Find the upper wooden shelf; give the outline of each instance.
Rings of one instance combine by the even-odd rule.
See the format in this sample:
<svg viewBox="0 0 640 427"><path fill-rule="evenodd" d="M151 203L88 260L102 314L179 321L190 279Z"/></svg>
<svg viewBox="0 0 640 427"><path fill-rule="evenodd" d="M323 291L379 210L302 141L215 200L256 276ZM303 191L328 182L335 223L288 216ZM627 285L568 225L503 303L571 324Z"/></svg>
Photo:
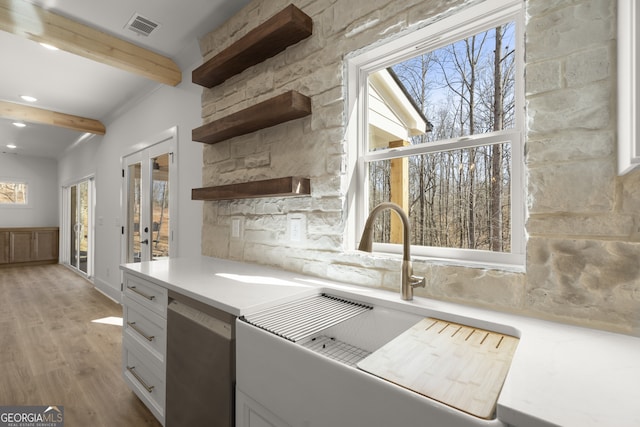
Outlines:
<svg viewBox="0 0 640 427"><path fill-rule="evenodd" d="M294 5L290 5L251 31L234 43L193 71L192 76L193 83L209 88L217 85L248 68L274 56L288 47L312 35L312 19Z"/></svg>
<svg viewBox="0 0 640 427"><path fill-rule="evenodd" d="M267 197L303 196L311 194L310 181L308 178L296 177L289 177L279 178L257 181L202 188L192 189L192 200L208 200L206 201Z"/></svg>
<svg viewBox="0 0 640 427"><path fill-rule="evenodd" d="M269 127L288 121L306 116L311 113L311 102L309 98L294 91L289 91L277 96L192 130L192 140L211 144Z"/></svg>

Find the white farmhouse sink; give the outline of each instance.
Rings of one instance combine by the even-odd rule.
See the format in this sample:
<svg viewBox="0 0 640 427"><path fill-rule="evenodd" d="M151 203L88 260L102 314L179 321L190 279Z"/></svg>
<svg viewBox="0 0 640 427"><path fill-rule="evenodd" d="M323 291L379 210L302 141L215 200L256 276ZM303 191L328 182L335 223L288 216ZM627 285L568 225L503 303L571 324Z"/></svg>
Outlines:
<svg viewBox="0 0 640 427"><path fill-rule="evenodd" d="M370 310L338 324L325 329L301 341L301 345L334 360L353 366L362 359L399 335L421 320L423 316L405 312L381 306L375 306Z"/></svg>
<svg viewBox="0 0 640 427"><path fill-rule="evenodd" d="M372 309L336 325L326 328L296 342L282 338L241 320L236 323L236 351L237 389L257 402L290 426L322 427L356 426L385 427L395 425L406 427L453 426L505 426L499 419L484 420L455 409L355 368L355 363L413 326L423 318L433 316L434 313L412 309L403 310L387 302L343 293L339 296L371 305ZM314 341L329 339L325 346L346 344L347 351L363 350L354 360L335 359L321 350L311 348ZM466 323L476 327L488 327L480 321L473 325L474 319L466 319Z"/></svg>
<svg viewBox="0 0 640 427"><path fill-rule="evenodd" d="M339 348L350 349L365 354L372 352L403 332L422 319L422 316L380 306L376 306L349 298L323 293L284 303L259 312L244 316L243 320L278 336L312 349L326 355L335 355ZM333 359L344 361L337 357Z"/></svg>

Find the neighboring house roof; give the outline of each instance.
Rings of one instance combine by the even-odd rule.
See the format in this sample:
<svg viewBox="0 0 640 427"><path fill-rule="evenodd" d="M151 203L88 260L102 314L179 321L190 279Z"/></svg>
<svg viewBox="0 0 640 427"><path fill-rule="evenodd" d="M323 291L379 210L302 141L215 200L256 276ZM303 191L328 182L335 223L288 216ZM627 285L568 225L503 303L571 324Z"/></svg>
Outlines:
<svg viewBox="0 0 640 427"><path fill-rule="evenodd" d="M400 88L403 92L416 111L422 118L427 124L427 132L430 132L432 129L432 124L424 114L421 109L417 104L415 99L410 95L406 87L401 81L399 77L391 67L389 67L385 70L387 70L396 83Z"/></svg>
<svg viewBox="0 0 640 427"><path fill-rule="evenodd" d="M393 71L389 69L383 69L371 75L369 79L369 96L368 101L369 115L368 119L369 125L370 139L369 143L371 148L387 148L390 141L402 140L407 141L412 137L431 131L431 124L417 106Z"/></svg>

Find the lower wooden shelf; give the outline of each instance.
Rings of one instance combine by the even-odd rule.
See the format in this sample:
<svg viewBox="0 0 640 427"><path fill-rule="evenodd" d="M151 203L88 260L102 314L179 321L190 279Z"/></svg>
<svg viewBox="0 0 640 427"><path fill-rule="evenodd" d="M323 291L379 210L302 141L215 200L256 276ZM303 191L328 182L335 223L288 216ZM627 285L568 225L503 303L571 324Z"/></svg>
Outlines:
<svg viewBox="0 0 640 427"><path fill-rule="evenodd" d="M310 179L299 177L285 177L281 178L271 179L250 182L209 187L192 189L192 200L207 200L207 201L251 198L268 197L279 197L302 196L311 195L310 183Z"/></svg>
<svg viewBox="0 0 640 427"><path fill-rule="evenodd" d="M273 126L281 123L311 115L311 99L295 91L289 91L272 98L192 130L192 140L211 144Z"/></svg>

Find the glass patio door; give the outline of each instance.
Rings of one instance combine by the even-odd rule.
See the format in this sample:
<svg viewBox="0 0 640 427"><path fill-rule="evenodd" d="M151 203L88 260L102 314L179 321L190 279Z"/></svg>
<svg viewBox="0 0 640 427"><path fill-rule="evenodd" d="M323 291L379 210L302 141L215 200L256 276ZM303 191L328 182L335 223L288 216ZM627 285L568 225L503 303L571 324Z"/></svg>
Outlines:
<svg viewBox="0 0 640 427"><path fill-rule="evenodd" d="M68 225L67 229L68 235L68 252L65 257L69 265L88 277L92 276L93 256L92 251L93 190L93 177L67 187L68 213Z"/></svg>
<svg viewBox="0 0 640 427"><path fill-rule="evenodd" d="M169 257L169 248L170 244L169 225L170 216L169 207L169 183L170 173L169 168L171 153L165 153L157 156L152 159L151 172L151 217L150 244L151 260Z"/></svg>
<svg viewBox="0 0 640 427"><path fill-rule="evenodd" d="M154 260L169 257L174 252L171 202L173 183L175 179L174 164L173 137L170 140L155 144L148 148L132 154L123 158L124 181L124 213L125 221L123 254L125 262L129 263Z"/></svg>

